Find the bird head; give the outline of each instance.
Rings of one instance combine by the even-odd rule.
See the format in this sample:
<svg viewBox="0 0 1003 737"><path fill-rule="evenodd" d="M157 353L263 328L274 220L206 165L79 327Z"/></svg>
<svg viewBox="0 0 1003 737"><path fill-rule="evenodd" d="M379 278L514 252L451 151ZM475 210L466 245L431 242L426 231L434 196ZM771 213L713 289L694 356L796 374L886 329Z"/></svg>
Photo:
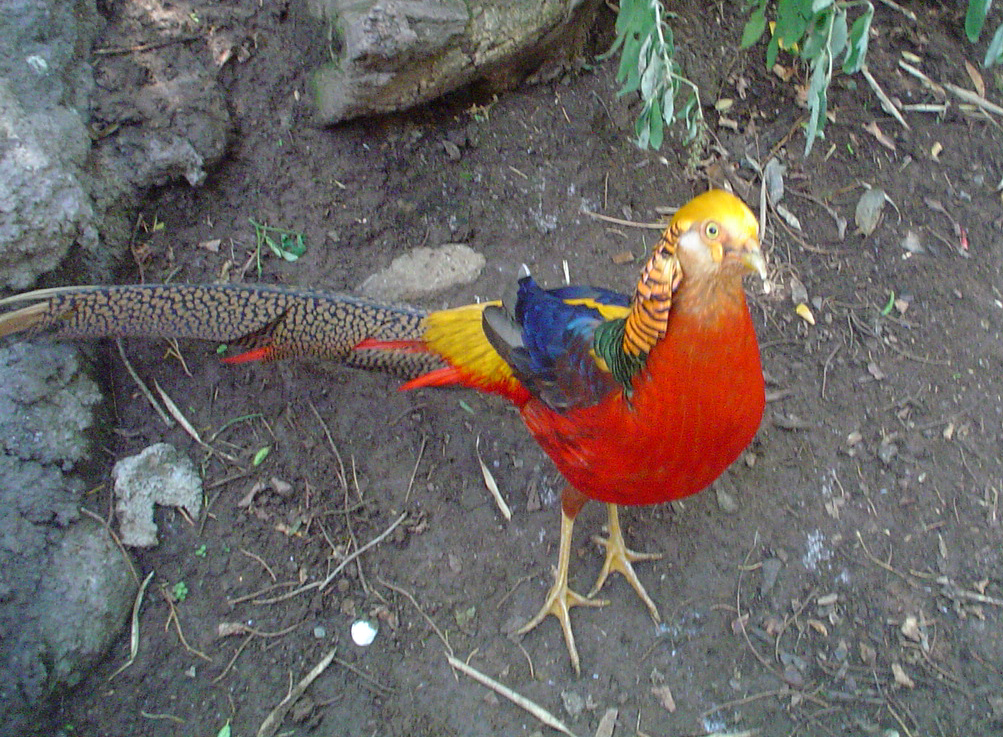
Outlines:
<svg viewBox="0 0 1003 737"><path fill-rule="evenodd" d="M694 281L721 277L738 279L749 271L757 272L761 278L766 279L766 264L760 249L758 223L753 213L739 198L723 190L710 190L694 198L676 212L669 226L669 232L675 235L677 251L684 279Z"/></svg>

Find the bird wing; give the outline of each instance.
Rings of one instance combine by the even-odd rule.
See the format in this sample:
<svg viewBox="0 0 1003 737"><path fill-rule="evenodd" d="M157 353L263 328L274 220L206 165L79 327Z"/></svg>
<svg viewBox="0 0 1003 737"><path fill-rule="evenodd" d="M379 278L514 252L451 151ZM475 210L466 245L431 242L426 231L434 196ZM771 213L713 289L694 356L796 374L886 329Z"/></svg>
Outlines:
<svg viewBox="0 0 1003 737"><path fill-rule="evenodd" d="M483 331L491 345L529 394L558 412L595 404L619 386L606 363L594 350L594 336L598 327L611 321L622 320L629 312L629 298L616 292L590 287L568 287L551 290L542 289L531 277L521 278L514 310L508 310L497 304L486 307L483 314Z"/></svg>

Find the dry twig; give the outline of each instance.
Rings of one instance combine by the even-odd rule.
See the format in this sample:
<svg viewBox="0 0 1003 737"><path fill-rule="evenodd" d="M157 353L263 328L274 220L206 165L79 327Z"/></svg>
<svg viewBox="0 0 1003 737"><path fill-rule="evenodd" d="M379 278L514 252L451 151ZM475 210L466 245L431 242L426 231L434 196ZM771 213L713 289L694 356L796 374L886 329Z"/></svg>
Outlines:
<svg viewBox="0 0 1003 737"><path fill-rule="evenodd" d="M509 700L532 715L544 724L571 737L576 737L568 726L548 711L530 700L451 655L447 655L447 660L452 667L461 671L475 680Z"/></svg>
<svg viewBox="0 0 1003 737"><path fill-rule="evenodd" d="M334 659L336 654L336 649L332 649L329 653L324 656L317 665L302 678L297 685L291 688L284 699L273 709L262 723L257 732L257 737L272 737L280 726L287 713L305 692L312 682L326 670Z"/></svg>

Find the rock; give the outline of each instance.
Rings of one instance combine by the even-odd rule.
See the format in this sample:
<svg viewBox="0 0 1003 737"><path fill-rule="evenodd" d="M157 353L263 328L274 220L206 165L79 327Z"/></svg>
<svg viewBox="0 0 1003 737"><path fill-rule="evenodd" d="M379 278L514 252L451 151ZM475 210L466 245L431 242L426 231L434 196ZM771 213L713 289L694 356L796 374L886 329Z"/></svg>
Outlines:
<svg viewBox="0 0 1003 737"><path fill-rule="evenodd" d="M82 476L92 444L95 410L102 398L95 383L84 373L80 353L71 346L18 344L0 351L0 546L0 663L0 732L14 734L45 730L49 697L79 680L96 662L119 633L131 604L135 583L126 572L123 556L101 525L79 519L79 504L85 489L95 484L96 478Z"/></svg>
<svg viewBox="0 0 1003 737"><path fill-rule="evenodd" d="M321 122L331 124L361 116L398 111L423 103L478 81L494 92L514 87L533 73L546 73L575 59L580 53L599 3L595 0L309 0L309 11L325 26L321 42L334 50L334 60L314 73L316 108Z"/></svg>
<svg viewBox="0 0 1003 737"><path fill-rule="evenodd" d="M478 277L486 262L483 256L464 244L447 244L436 248L418 248L395 258L389 267L368 277L359 288L360 293L378 300L393 300L397 301L421 298L444 290L454 286L472 283Z"/></svg>
<svg viewBox="0 0 1003 737"><path fill-rule="evenodd" d="M192 461L169 444L159 443L148 447L139 454L122 459L112 469L116 498L116 509L120 523L120 535L123 543L130 546L149 547L157 544L157 527L153 520L154 504L182 507L194 518L200 513L202 500L202 482Z"/></svg>
<svg viewBox="0 0 1003 737"><path fill-rule="evenodd" d="M66 256L75 244L92 252L98 245L98 215L86 183L84 169L91 143L83 120L77 111L59 105L46 111L30 112L14 95L11 81L0 77L0 141L7 141L0 148L0 279L7 288L22 289L28 287L42 274L55 268ZM0 47L5 47L0 37Z"/></svg>
<svg viewBox="0 0 1003 737"><path fill-rule="evenodd" d="M103 526L94 520L82 519L72 525L53 552L46 578L46 585L38 599L39 629L46 646L46 663L51 663L48 686L55 691L76 685L88 671L102 659L126 622L138 585L122 552Z"/></svg>

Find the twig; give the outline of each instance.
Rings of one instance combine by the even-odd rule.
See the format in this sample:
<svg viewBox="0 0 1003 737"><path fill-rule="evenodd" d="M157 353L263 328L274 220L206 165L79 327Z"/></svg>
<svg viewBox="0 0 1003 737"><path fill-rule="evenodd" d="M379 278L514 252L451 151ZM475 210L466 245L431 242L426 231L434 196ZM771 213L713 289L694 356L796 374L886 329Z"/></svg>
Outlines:
<svg viewBox="0 0 1003 737"><path fill-rule="evenodd" d="M376 689L383 694L392 694L395 690L380 683L364 672L354 666L350 663L339 658L335 657L333 661L340 665L358 676L370 684Z"/></svg>
<svg viewBox="0 0 1003 737"><path fill-rule="evenodd" d="M879 99L884 110L891 115L907 130L912 130L898 110L895 105L880 87L877 81L869 71L866 64L861 67L861 72L870 86L872 90Z"/></svg>
<svg viewBox="0 0 1003 737"><path fill-rule="evenodd" d="M568 726L548 711L539 706L533 702L451 655L447 655L447 660L452 667L461 671L470 677L509 700L532 715L544 724L571 737L576 737Z"/></svg>
<svg viewBox="0 0 1003 737"><path fill-rule="evenodd" d="M895 575L912 587L919 590L924 588L910 579L907 575L900 572L876 557L872 554L866 545L859 530L857 530L856 535L861 545L865 555L871 562L883 569Z"/></svg>
<svg viewBox="0 0 1003 737"><path fill-rule="evenodd" d="M221 673L211 680L212 684L216 684L224 678L230 670L240 655L250 642L255 635L253 632L248 632L241 644Z"/></svg>
<svg viewBox="0 0 1003 737"><path fill-rule="evenodd" d="M185 417L176 404L159 384L155 378L154 384L167 410L171 415L181 426L184 431L201 446L207 449L211 449L209 445L204 442L197 431L187 418Z"/></svg>
<svg viewBox="0 0 1003 737"><path fill-rule="evenodd" d="M136 45L129 47L111 47L96 49L92 53L98 56L123 55L132 53L136 53L159 49L171 45L188 43L200 40L204 37L198 35L184 36L176 38Z"/></svg>
<svg viewBox="0 0 1003 737"><path fill-rule="evenodd" d="M151 570L140 585L133 605L131 619L130 654L126 662L113 672L108 679L110 681L123 671L132 665L138 653L140 639L139 620L140 608L147 588L154 575L155 571Z"/></svg>
<svg viewBox="0 0 1003 737"><path fill-rule="evenodd" d="M491 494L502 515L506 521L510 521L512 517L512 512L502 496L495 480L493 476L483 460L479 451L479 443L480 437L478 434L475 444L475 452L480 468L485 485Z"/></svg>
<svg viewBox="0 0 1003 737"><path fill-rule="evenodd" d="M256 600L255 604L271 604L280 602L314 589L325 589L330 583L343 569L360 555L381 542L395 530L404 520L408 514L404 512L382 533L347 557L322 581L315 581L276 597L270 599ZM246 596L241 600L246 600Z"/></svg>
<svg viewBox="0 0 1003 737"><path fill-rule="evenodd" d="M632 227L646 229L650 229L665 230L665 223L641 223L608 216L587 210L581 211L588 216L598 220L628 227Z"/></svg>
<svg viewBox="0 0 1003 737"><path fill-rule="evenodd" d="M950 91L963 100L977 106L987 112L997 115L1003 116L1003 108L989 101L975 93L951 83L943 82L943 87Z"/></svg>
<svg viewBox="0 0 1003 737"><path fill-rule="evenodd" d="M116 339L116 345L120 356L127 371L141 392L156 412L160 418L169 429L175 424L155 399L151 391L139 376L126 356L121 339Z"/></svg>
<svg viewBox="0 0 1003 737"><path fill-rule="evenodd" d="M170 612L167 621L165 624L165 629L169 626L172 620L173 620L177 633L182 644L186 650L210 663L213 662L212 658L189 645L183 633L177 613L177 609L167 591L163 590L163 597L169 606Z"/></svg>
<svg viewBox="0 0 1003 737"><path fill-rule="evenodd" d="M424 434L422 437L422 441L416 461L409 481L404 500L404 506L406 506L408 502L418 470L421 461L426 447L427 438Z"/></svg>
<svg viewBox="0 0 1003 737"><path fill-rule="evenodd" d="M277 577L265 560L259 556L240 547L239 552L256 561L264 567L274 583L277 581Z"/></svg>
<svg viewBox="0 0 1003 737"><path fill-rule="evenodd" d="M408 591L389 582L379 577L377 581L388 588L400 594L409 600L419 613L431 627L445 647L449 655L452 656L454 652L447 638L435 623L423 610L412 595Z"/></svg>
<svg viewBox="0 0 1003 737"><path fill-rule="evenodd" d="M320 662L304 676L296 686L290 689L286 696L270 713L262 723L257 732L257 737L272 737L278 729L289 710L296 703L313 681L323 673L334 659L336 654L336 647L322 658Z"/></svg>

